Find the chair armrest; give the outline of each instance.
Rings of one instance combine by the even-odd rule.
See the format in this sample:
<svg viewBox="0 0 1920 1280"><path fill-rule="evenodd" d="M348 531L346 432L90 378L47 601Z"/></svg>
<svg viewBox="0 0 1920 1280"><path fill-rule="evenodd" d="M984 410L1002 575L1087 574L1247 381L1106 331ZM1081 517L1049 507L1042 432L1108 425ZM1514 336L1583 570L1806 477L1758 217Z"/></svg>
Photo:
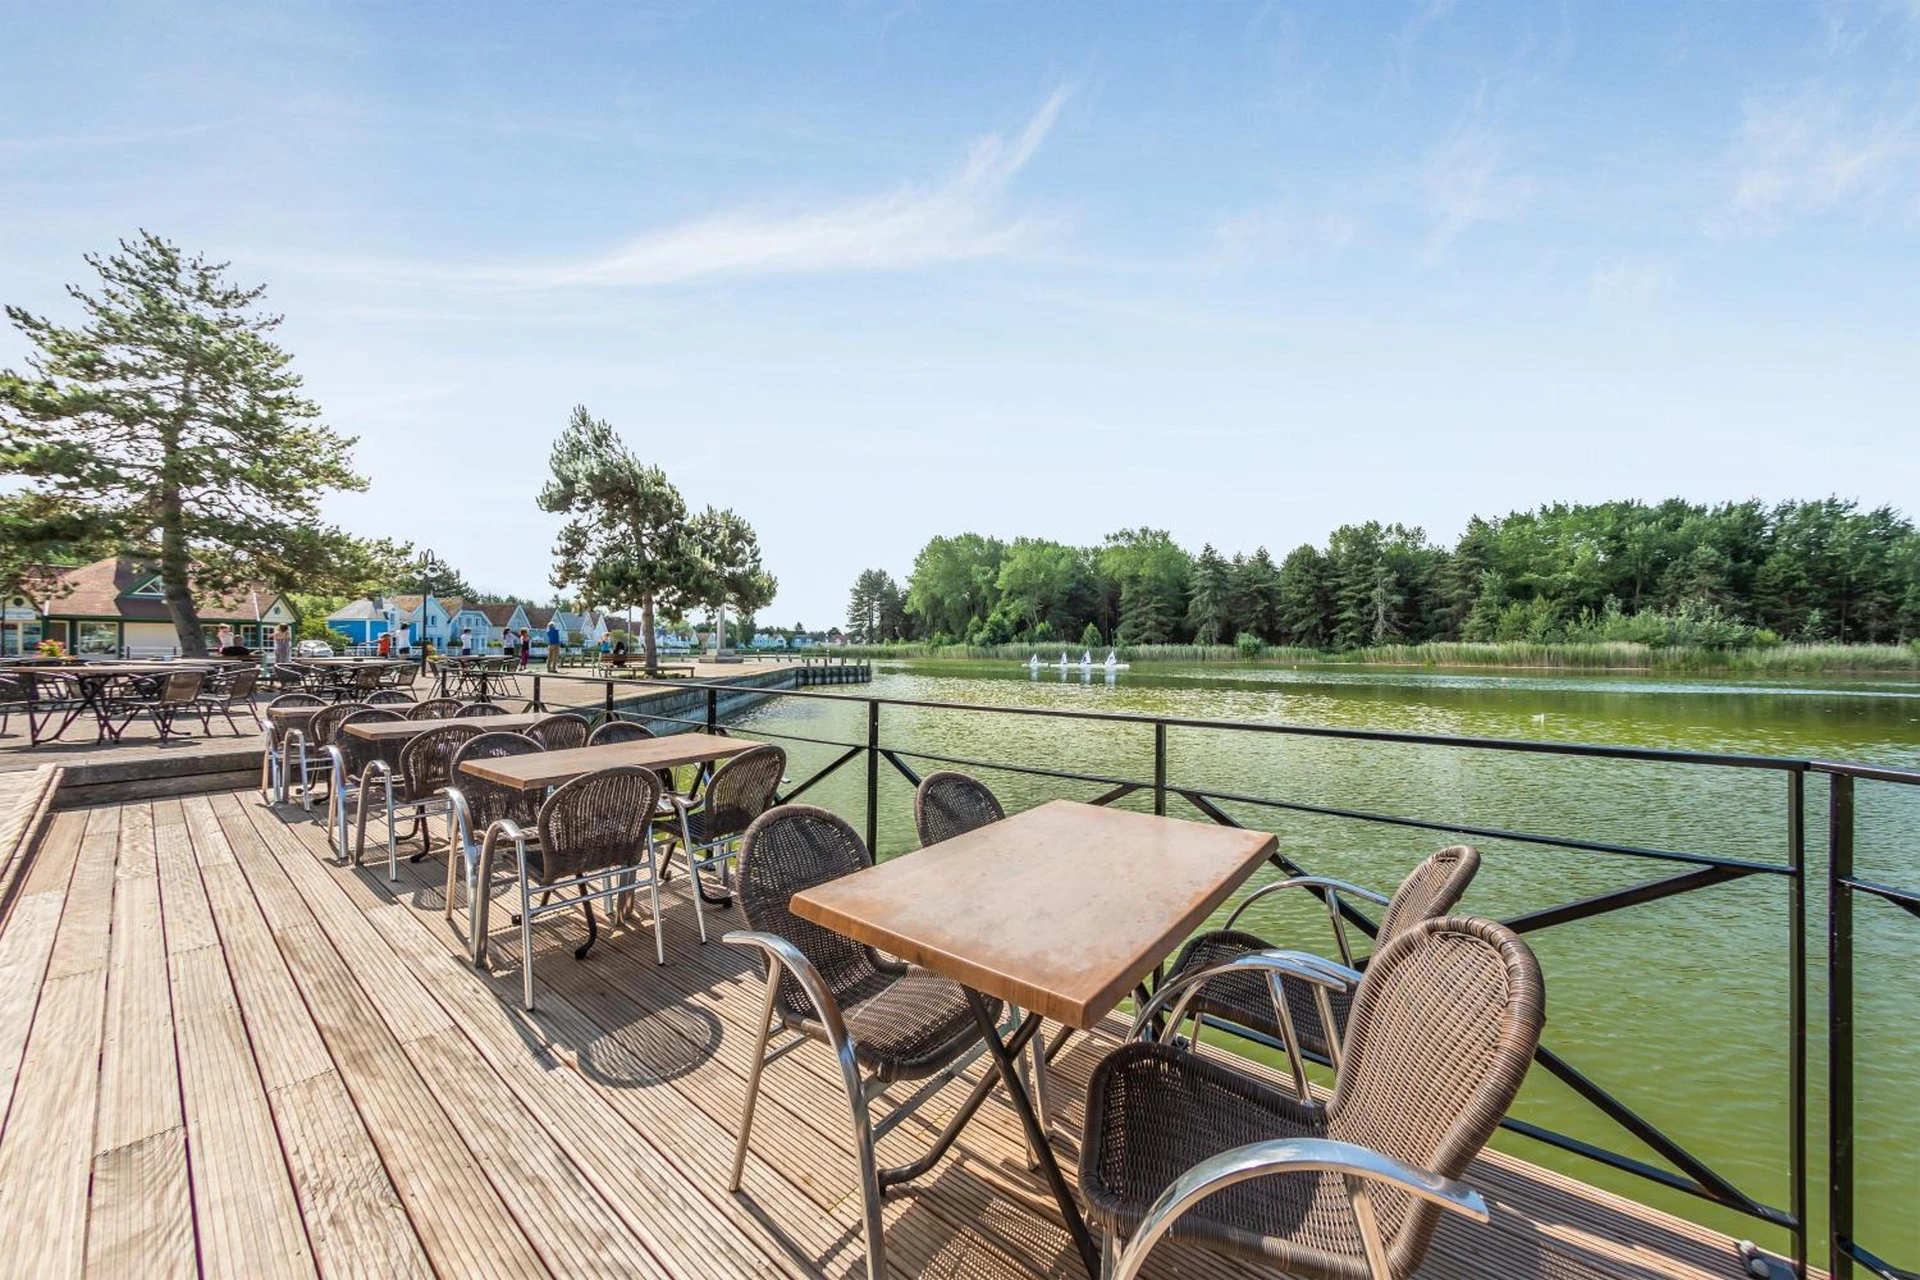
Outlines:
<svg viewBox="0 0 1920 1280"><path fill-rule="evenodd" d="M1150 1000L1137 1011L1127 1039L1135 1039L1170 1002L1175 1006L1167 1024L1169 1029L1178 1025L1192 999L1207 982L1230 973L1251 971L1290 977L1332 990L1347 989L1358 983L1359 975L1318 957L1280 950L1245 953L1222 963L1195 972L1182 974L1161 985Z"/></svg>
<svg viewBox="0 0 1920 1280"><path fill-rule="evenodd" d="M1478 1192L1457 1180L1403 1163L1367 1147L1326 1139L1283 1139L1250 1144L1221 1153L1189 1169L1169 1186L1146 1214L1115 1268L1114 1280L1135 1280L1152 1248L1194 1204L1223 1189L1254 1178L1285 1172L1331 1172L1345 1175L1376 1280L1392 1280L1384 1268L1384 1248L1372 1216L1371 1202L1356 1182L1386 1182L1443 1208L1484 1224L1491 1218L1485 1202Z"/></svg>
<svg viewBox="0 0 1920 1280"><path fill-rule="evenodd" d="M1287 878L1264 886L1250 894L1240 902L1229 916L1224 928L1231 929L1242 913L1254 902L1272 893L1289 888L1325 889L1385 906L1391 901L1388 897L1371 890L1329 877L1307 875Z"/></svg>
<svg viewBox="0 0 1920 1280"><path fill-rule="evenodd" d="M851 1079L858 1080L851 1040L838 1005L812 962L790 940L762 931L736 930L723 934L722 941L732 945L759 947L769 962L767 981L771 984L778 982L780 968L785 967L802 986L826 1031L830 1046L842 1060L843 1069L854 1071Z"/></svg>

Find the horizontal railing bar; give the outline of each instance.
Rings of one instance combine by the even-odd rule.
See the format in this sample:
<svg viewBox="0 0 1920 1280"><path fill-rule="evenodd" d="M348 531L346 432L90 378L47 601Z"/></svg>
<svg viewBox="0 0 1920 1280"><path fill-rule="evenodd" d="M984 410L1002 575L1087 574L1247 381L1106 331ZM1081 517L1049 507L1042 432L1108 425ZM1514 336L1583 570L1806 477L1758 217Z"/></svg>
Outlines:
<svg viewBox="0 0 1920 1280"><path fill-rule="evenodd" d="M1754 873L1741 869L1715 866L1638 884L1556 906L1514 916L1501 922L1518 933L1532 932L1590 918L1629 907L1648 903L1747 877Z"/></svg>
<svg viewBox="0 0 1920 1280"><path fill-rule="evenodd" d="M1359 820L1480 838L1687 863L1693 865L1734 868L1749 872L1791 876L1797 872L1788 866L1673 851L1463 825L1361 811L1195 788L1177 787L1169 788L1181 794L1204 795L1217 799L1352 820Z"/></svg>
<svg viewBox="0 0 1920 1280"><path fill-rule="evenodd" d="M1834 878L1834 882L1893 903L1914 914L1920 915L1920 892L1846 876Z"/></svg>
<svg viewBox="0 0 1920 1280"><path fill-rule="evenodd" d="M1809 768L1816 772L1905 785L1920 785L1920 771L1889 766L1833 761L1815 761L1810 763Z"/></svg>

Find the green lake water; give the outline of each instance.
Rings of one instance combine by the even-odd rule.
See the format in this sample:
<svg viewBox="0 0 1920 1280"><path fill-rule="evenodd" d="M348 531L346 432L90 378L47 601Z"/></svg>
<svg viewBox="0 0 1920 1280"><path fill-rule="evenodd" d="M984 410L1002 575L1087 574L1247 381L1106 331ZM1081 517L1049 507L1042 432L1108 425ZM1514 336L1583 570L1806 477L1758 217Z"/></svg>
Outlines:
<svg viewBox="0 0 1920 1280"><path fill-rule="evenodd" d="M1153 666L1090 680L1001 663L883 663L872 685L843 693L891 698L1745 753L1920 767L1920 685L1904 682L1788 682L1362 669ZM1755 1199L1788 1206L1788 880L1758 875L1529 935L1548 978L1549 1023L1543 1042ZM1194 729L1168 730L1169 784L1431 820L1784 864L1788 781L1779 773ZM1858 1237L1884 1258L1920 1267L1920 965L1920 922L1882 903L1858 905ZM1154 776L1150 727L936 709L882 707L881 742L891 748L1142 780ZM1673 863L1478 839L1485 862L1461 909L1500 918L1687 870ZM1444 834L1226 803L1236 820L1277 832L1284 852L1308 869L1388 890L1428 851L1450 841ZM1823 882L1826 780L1807 780L1810 1115L1815 1263L1824 1260ZM1909 887L1920 884L1920 787L1859 783L1858 873ZM1784 1249L1784 1233L1700 1200L1508 1133L1501 1148L1727 1231ZM1515 1111L1519 1117L1658 1165L1659 1159L1537 1066ZM865 743L865 703L777 697L734 720L742 732ZM1307 895L1279 894L1242 918L1277 944L1332 952L1325 911ZM882 766L878 852L894 856L915 846L908 781ZM1056 796L1092 799L1101 785L978 770L1013 811ZM862 823L866 794L864 761L854 761L804 796ZM832 761L843 748L784 739L795 783ZM1201 819L1176 797L1169 812ZM1150 794L1121 802L1150 809Z"/></svg>

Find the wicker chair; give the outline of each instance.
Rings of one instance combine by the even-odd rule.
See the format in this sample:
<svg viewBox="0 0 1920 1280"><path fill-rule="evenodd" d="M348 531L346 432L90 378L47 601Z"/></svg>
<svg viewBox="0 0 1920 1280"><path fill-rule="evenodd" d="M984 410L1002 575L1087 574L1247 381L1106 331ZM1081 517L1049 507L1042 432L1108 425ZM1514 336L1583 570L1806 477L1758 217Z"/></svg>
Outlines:
<svg viewBox="0 0 1920 1280"><path fill-rule="evenodd" d="M366 704L354 702L328 702L324 695L309 695L326 704L302 727L292 730L288 735L287 753L290 759L297 761L295 772L301 791L302 810L311 810L312 785L315 775L330 775L332 765L326 749L333 741L341 721L355 712L368 709Z"/></svg>
<svg viewBox="0 0 1920 1280"><path fill-rule="evenodd" d="M174 721L182 715L197 715L197 700L206 677L205 671L196 668L178 670L156 678L138 676L109 684L101 695L106 714L103 724L109 737L116 743L133 720L143 717L151 719L162 741L180 735L173 731Z"/></svg>
<svg viewBox="0 0 1920 1280"><path fill-rule="evenodd" d="M538 741L546 750L561 750L588 746L589 736L588 722L585 717L570 713L559 713L539 721L526 730L526 735Z"/></svg>
<svg viewBox="0 0 1920 1280"><path fill-rule="evenodd" d="M416 703L408 714L410 719L450 719L455 717L463 705L459 700L451 698L430 698Z"/></svg>
<svg viewBox="0 0 1920 1280"><path fill-rule="evenodd" d="M411 820L423 848L409 860L417 862L433 850L429 817L452 812L445 792L449 784L452 758L461 745L481 732L478 726L452 721L425 730L410 738L400 752L397 766L384 760L372 762L360 792L352 862L359 866L364 852L369 796L376 796L386 826L389 880L398 880L399 826Z"/></svg>
<svg viewBox="0 0 1920 1280"><path fill-rule="evenodd" d="M758 948L767 966L758 1042L749 1074L728 1189L738 1192L764 1065L808 1038L825 1043L838 1060L852 1115L867 1248L867 1271L871 1280L886 1276L880 1199L884 1182L902 1180L877 1168L874 1143L930 1093L921 1092L875 1124L869 1104L892 1082L950 1075L979 1049L981 1037L962 987L944 977L887 959L874 950L791 913L789 903L794 893L872 866L872 856L854 829L837 815L812 805L788 804L765 813L751 824L739 846L739 879L743 909L752 929L725 934L726 943ZM998 1077L991 1069L948 1127L956 1133ZM770 1038L778 1031L800 1037L769 1050ZM996 1019L1002 1002L987 1000Z"/></svg>
<svg viewBox="0 0 1920 1280"><path fill-rule="evenodd" d="M324 750L330 765L328 817L330 839L345 861L347 850L347 807L349 800L358 797L362 806L369 767L377 763L384 767L394 749L393 744L377 742L346 732L353 725L400 722L405 717L390 708L378 708L355 704L339 704L356 706L351 713L339 719Z"/></svg>
<svg viewBox="0 0 1920 1280"><path fill-rule="evenodd" d="M1004 818L1005 811L990 789L977 780L957 771L937 771L926 776L916 791L914 805L916 828L923 847L960 835Z"/></svg>
<svg viewBox="0 0 1920 1280"><path fill-rule="evenodd" d="M481 884L479 877L483 856L490 875L493 868L493 845L506 821L521 827L526 840L533 840L542 794L539 790L500 786L461 769L468 760L495 759L542 752L542 745L526 734L503 731L483 731L461 743L450 762L447 796L460 855L458 860L449 851L445 914L450 922L454 913L456 883L464 884L469 896L469 952L477 964L483 959L483 937L479 898L491 893L492 883Z"/></svg>
<svg viewBox="0 0 1920 1280"><path fill-rule="evenodd" d="M614 718L605 720L593 729L588 740L588 745L602 745L647 740L657 736L651 729L635 721ZM663 813L672 813L672 796L679 792L672 768L661 768L654 771L662 786L660 808Z"/></svg>
<svg viewBox="0 0 1920 1280"><path fill-rule="evenodd" d="M284 802L286 797L288 765L287 744L294 730L276 725L270 713L276 709L321 708L327 705L325 700L310 694L295 692L278 695L269 702L266 709L268 729L266 744L262 754L261 795L270 803Z"/></svg>
<svg viewBox="0 0 1920 1280"><path fill-rule="evenodd" d="M698 873L709 867L719 867L723 884L729 883L728 865L745 833L754 820L778 803L777 790L786 770L785 750L770 744L758 744L727 760L714 774L700 797L667 796L673 812L660 820L668 841L667 858L676 845L683 851L692 884L700 941L708 941L703 912L707 893ZM730 894L723 892L712 898L716 905L730 905Z"/></svg>
<svg viewBox="0 0 1920 1280"><path fill-rule="evenodd" d="M1286 889L1314 889L1325 896L1341 964L1352 969L1354 961L1338 899L1344 895L1385 906L1374 950L1423 920L1446 914L1458 902L1478 871L1481 858L1475 847L1460 845L1443 848L1425 858L1410 872L1391 898L1344 882L1317 876L1292 877L1266 885L1246 897L1229 917L1224 928L1196 935L1181 949L1170 971L1168 980L1215 967L1239 955L1269 950L1274 944L1233 927L1243 912L1257 900ZM1204 985L1192 1000L1193 1036L1198 1039L1202 1017L1211 1017L1255 1032L1271 1040L1285 1042L1289 1034L1265 977L1257 973L1234 972ZM1282 977L1280 984L1292 1033L1308 1054L1331 1061L1320 1005L1314 985ZM1337 1038L1346 1024L1350 999L1347 987L1325 992Z"/></svg>
<svg viewBox="0 0 1920 1280"><path fill-rule="evenodd" d="M404 706L410 709L415 703L410 694L400 689L390 686L383 686L380 690L369 695L364 699L368 705L381 706Z"/></svg>
<svg viewBox="0 0 1920 1280"><path fill-rule="evenodd" d="M1380 947L1359 986L1332 1097L1325 1105L1169 1043L1124 1044L1097 1067L1089 1084L1079 1183L1091 1217L1105 1232L1105 1256L1118 1280L1131 1280L1164 1235L1246 1258L1308 1280L1399 1280L1420 1266L1442 1209L1485 1223L1489 1215L1482 1197L1458 1180L1503 1118L1527 1073L1545 1018L1545 989L1538 963L1520 936L1500 924L1464 916L1421 920ZM1314 969L1280 952L1246 954L1228 963L1247 972L1314 982ZM1154 1007L1194 989L1196 974L1163 985L1135 1025L1149 1028Z"/></svg>
<svg viewBox="0 0 1920 1280"><path fill-rule="evenodd" d="M506 707L487 701L471 701L460 705L452 718L463 719L484 718L508 714Z"/></svg>
<svg viewBox="0 0 1920 1280"><path fill-rule="evenodd" d="M535 1009L532 928L537 917L581 905L589 928L586 941L574 951L576 959L584 959L598 936L593 901L624 899L643 887L651 893L657 963L665 964L664 941L660 927L658 866L651 817L657 798L658 780L646 769L622 766L574 777L552 792L540 807L533 834L511 819L501 819L484 844L475 884L490 883L492 854L499 838L514 841L519 886L523 1008ZM487 892L475 894L477 962L485 966ZM564 891L578 888L578 898L566 901ZM548 896L556 894L563 900L549 903Z"/></svg>

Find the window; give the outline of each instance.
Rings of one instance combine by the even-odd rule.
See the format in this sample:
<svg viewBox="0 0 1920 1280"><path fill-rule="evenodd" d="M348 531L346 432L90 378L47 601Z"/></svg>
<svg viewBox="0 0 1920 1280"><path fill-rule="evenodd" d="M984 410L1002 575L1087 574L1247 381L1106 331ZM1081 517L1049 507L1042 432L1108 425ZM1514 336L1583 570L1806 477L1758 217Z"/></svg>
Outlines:
<svg viewBox="0 0 1920 1280"><path fill-rule="evenodd" d="M119 647L119 627L116 622L80 621L77 625L76 654L116 655Z"/></svg>

